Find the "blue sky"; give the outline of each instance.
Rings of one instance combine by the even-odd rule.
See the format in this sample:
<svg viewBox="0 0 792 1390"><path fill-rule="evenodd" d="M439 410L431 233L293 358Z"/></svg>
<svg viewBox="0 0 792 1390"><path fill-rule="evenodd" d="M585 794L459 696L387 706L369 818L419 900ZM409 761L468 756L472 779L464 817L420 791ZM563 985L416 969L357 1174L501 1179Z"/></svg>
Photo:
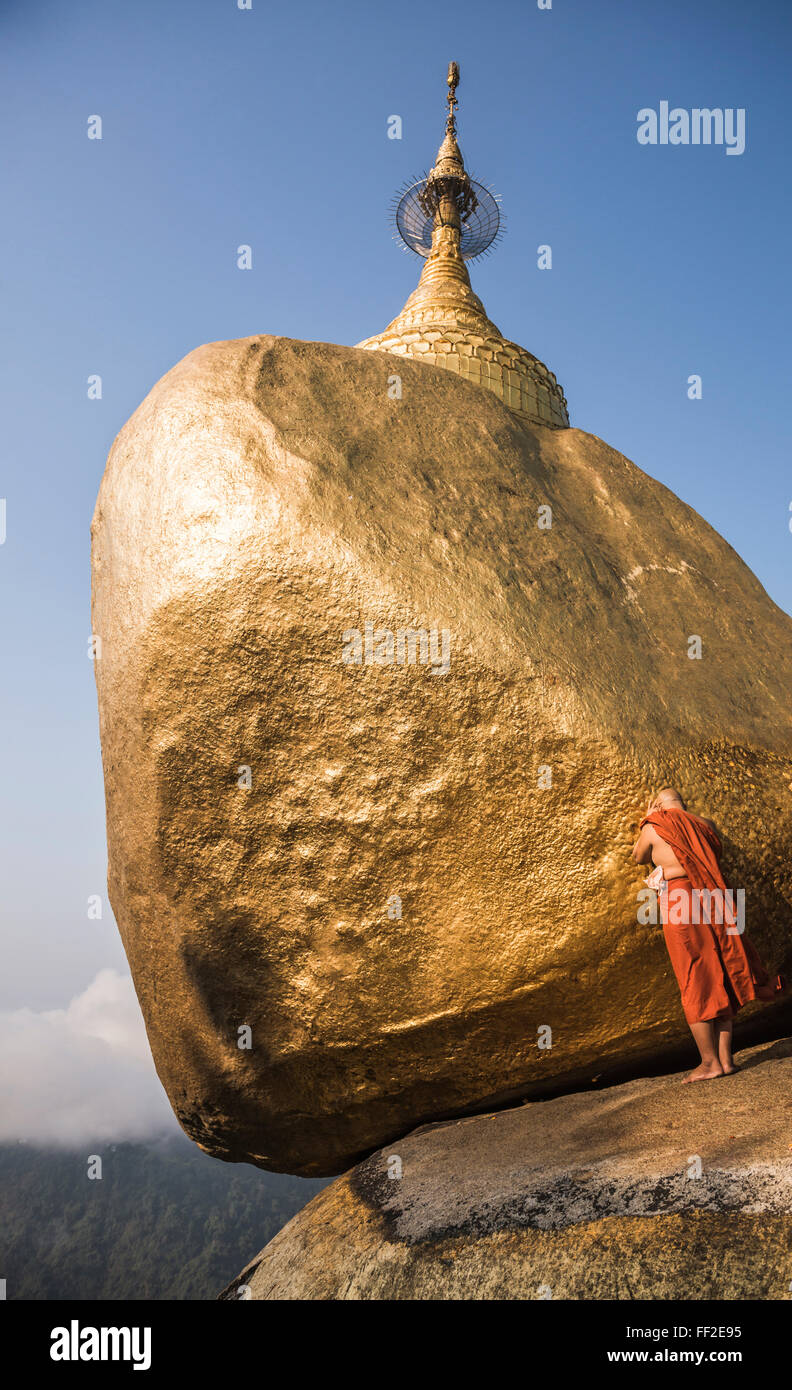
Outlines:
<svg viewBox="0 0 792 1390"><path fill-rule="evenodd" d="M239 11L235 0L74 0L4 0L0 10L5 206L0 259L6 337L1 495L7 499L7 539L0 548L4 673L2 688L4 951L10 955L0 1007L62 1005L103 967L126 968L108 907L101 922L87 920L87 897L105 891L104 809L89 631L89 525L107 452L117 431L161 374L199 343L260 333L353 344L386 325L413 289L421 265L391 242L387 216L393 190L429 166L443 133L446 63L461 63L459 139L470 171L502 194L507 234L494 255L472 265L473 284L501 331L543 358L566 388L572 424L601 436L690 503L732 543L782 608L792 610L789 444L789 63L792 14L785 0L557 0L544 12L530 0L326 4L302 0ZM736 158L717 147L642 147L636 140L637 112L664 99L679 107L744 107L748 147ZM703 399L688 401L685 382L694 372L703 378ZM236 269L236 247L253 246L253 271ZM553 271L537 270L537 246L553 246ZM102 375L103 400L87 399L87 377ZM87 140L88 117L102 115L103 140ZM391 114L403 117L403 140L385 138Z"/></svg>

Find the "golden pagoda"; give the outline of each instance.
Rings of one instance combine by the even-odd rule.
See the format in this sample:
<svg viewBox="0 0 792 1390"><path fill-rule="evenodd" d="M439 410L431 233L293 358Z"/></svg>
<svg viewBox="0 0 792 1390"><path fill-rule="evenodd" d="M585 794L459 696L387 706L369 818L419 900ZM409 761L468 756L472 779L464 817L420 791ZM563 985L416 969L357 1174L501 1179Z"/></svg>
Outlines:
<svg viewBox="0 0 792 1390"><path fill-rule="evenodd" d="M427 257L417 286L399 315L380 333L356 345L361 348L408 356L455 372L475 384L495 392L515 415L529 423L560 428L569 427L566 397L552 372L526 349L504 338L473 291L465 261L485 250L497 232L497 206L487 190L469 178L457 143L455 110L460 68L452 61L448 73L448 111L445 134L434 165L427 177L408 191L397 212L397 229L408 247Z"/></svg>

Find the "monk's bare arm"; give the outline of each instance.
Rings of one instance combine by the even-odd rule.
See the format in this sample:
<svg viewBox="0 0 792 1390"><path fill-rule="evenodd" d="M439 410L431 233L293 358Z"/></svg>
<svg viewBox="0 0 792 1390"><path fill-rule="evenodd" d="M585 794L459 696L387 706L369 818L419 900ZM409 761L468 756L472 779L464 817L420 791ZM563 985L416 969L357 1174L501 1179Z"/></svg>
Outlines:
<svg viewBox="0 0 792 1390"><path fill-rule="evenodd" d="M652 862L652 852L654 841L654 834L650 826L645 826L641 832L637 841L632 850L632 857L635 863L644 865Z"/></svg>

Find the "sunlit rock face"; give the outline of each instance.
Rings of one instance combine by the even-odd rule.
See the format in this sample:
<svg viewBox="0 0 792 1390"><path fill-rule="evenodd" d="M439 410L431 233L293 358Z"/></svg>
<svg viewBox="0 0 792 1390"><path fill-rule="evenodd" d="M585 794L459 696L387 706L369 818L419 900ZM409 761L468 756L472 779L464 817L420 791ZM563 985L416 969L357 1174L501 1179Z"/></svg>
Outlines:
<svg viewBox="0 0 792 1390"><path fill-rule="evenodd" d="M444 370L377 352L261 337L200 347L160 380L113 444L93 525L93 631L102 641L96 668L107 801L111 896L161 1078L184 1130L214 1156L302 1174L334 1173L417 1124L511 1097L579 1083L611 1067L661 1055L687 1033L660 928L637 920L642 876L628 856L648 794L660 784L678 784L692 809L714 816L724 834L732 883L746 888L747 927L772 970L792 967L789 904L792 626L731 548L692 510L602 441L580 431L527 426L491 393Z"/></svg>
<svg viewBox="0 0 792 1390"><path fill-rule="evenodd" d="M646 1079L425 1128L376 1153L323 1190L292 1219L221 1294L222 1300L542 1300L789 1299L789 1242L792 1234L792 1171L782 1158L788 1147L788 1099L792 1077L792 1040L785 1039L738 1054L742 1070L724 1085L682 1086L682 1074Z"/></svg>

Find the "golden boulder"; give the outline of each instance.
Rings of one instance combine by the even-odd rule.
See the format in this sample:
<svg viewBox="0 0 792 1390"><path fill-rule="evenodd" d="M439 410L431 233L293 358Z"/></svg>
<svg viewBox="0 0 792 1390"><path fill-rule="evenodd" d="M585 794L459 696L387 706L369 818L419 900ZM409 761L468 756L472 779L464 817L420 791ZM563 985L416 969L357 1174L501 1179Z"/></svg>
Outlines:
<svg viewBox="0 0 792 1390"><path fill-rule="evenodd" d="M422 1122L587 1082L592 1075L666 1056L688 1035L660 929L641 919L642 875L628 855L649 792L669 782L722 827L731 882L746 889L747 928L772 970L792 968L789 885L792 760L792 624L726 542L667 489L593 435L529 423L488 389L404 356L264 336L198 348L161 380L114 441L93 522L93 615L110 856L109 888L160 1076L184 1130L214 1156L300 1174L333 1174Z"/></svg>

